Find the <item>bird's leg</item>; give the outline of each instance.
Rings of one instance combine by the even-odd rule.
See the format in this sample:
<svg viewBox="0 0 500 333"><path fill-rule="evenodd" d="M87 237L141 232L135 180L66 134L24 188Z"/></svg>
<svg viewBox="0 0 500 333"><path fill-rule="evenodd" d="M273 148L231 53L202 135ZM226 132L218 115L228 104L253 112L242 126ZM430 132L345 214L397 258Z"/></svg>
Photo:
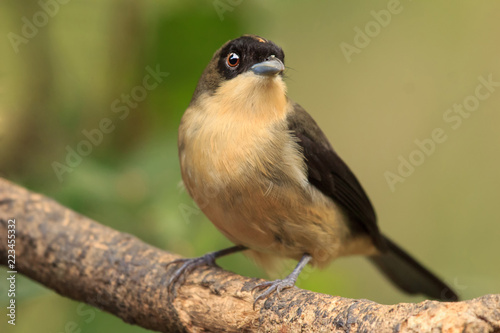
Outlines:
<svg viewBox="0 0 500 333"><path fill-rule="evenodd" d="M278 279L274 281L270 281L266 282L256 285L253 289L260 289L269 288L256 297L254 303L253 308L258 300L265 298L275 291L279 293L284 289L293 287L300 273L308 262L313 258L308 254L304 254L293 271L284 279Z"/></svg>
<svg viewBox="0 0 500 333"><path fill-rule="evenodd" d="M241 245L237 245L232 247L221 250L208 253L200 257L192 258L185 258L177 259L168 263L167 267L172 264L183 263L172 275L167 283L167 286L172 289L173 296L176 297L176 290L175 285L184 275L189 273L197 267L205 265L212 266L217 266L215 260L220 257L224 256L241 251L246 250L248 247Z"/></svg>

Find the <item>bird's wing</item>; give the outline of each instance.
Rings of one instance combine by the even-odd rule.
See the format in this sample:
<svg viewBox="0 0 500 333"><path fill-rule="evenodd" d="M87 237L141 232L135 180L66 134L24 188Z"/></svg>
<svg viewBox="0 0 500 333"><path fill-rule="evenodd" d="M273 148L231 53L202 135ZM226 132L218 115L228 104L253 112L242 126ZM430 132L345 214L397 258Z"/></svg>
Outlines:
<svg viewBox="0 0 500 333"><path fill-rule="evenodd" d="M287 118L288 127L292 134L298 138L298 144L302 147L308 173L308 179L311 184L342 207L355 227L364 229L373 239L379 249L385 249L385 243L376 223L376 215L369 199L356 177L345 163L337 154L320 128L311 116L299 105L295 103Z"/></svg>

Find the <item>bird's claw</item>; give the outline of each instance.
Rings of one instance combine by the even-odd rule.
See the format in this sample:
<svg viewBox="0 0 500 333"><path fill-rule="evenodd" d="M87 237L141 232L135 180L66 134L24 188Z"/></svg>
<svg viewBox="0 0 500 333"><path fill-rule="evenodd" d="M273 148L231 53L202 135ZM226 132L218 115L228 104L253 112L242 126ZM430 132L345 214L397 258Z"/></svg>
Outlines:
<svg viewBox="0 0 500 333"><path fill-rule="evenodd" d="M215 261L216 258L213 253L209 253L203 256L194 258L182 258L174 260L166 264L166 267L170 266L170 265L182 263L182 265L175 271L167 282L167 286L171 291L175 299L176 293L176 285L180 280L185 275L191 272L196 268L200 266L218 266Z"/></svg>
<svg viewBox="0 0 500 333"><path fill-rule="evenodd" d="M256 289L262 289L267 288L267 290L258 295L255 299L253 304L253 308L255 311L255 306L258 301L267 297L275 291L279 294L283 289L291 288L295 286L295 279L291 278L292 277L288 277L284 279L278 279L274 281L269 281L261 283L253 287L252 291Z"/></svg>

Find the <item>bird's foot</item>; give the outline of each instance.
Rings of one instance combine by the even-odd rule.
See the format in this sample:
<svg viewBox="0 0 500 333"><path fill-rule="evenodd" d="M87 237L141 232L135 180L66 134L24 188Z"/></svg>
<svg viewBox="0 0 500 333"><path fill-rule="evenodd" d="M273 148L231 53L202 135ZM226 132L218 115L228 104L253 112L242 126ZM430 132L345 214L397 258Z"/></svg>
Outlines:
<svg viewBox="0 0 500 333"><path fill-rule="evenodd" d="M307 263L312 259L311 255L305 253L300 260L295 268L286 278L273 281L264 282L255 286L252 290L256 289L260 289L269 288L263 292L255 298L253 305L254 310L257 302L258 301L267 297L275 291L279 294L283 289L294 287L297 279L300 273Z"/></svg>
<svg viewBox="0 0 500 333"><path fill-rule="evenodd" d="M278 279L274 281L270 281L259 284L255 286L252 290L257 289L263 289L267 288L268 289L261 293L255 298L253 305L254 310L257 302L262 299L266 298L272 293L276 291L278 294L285 289L294 287L296 282L296 277L290 275L283 279Z"/></svg>
<svg viewBox="0 0 500 333"><path fill-rule="evenodd" d="M175 299L177 290L177 284L183 284L185 275L190 273L196 268L202 266L211 266L218 267L215 261L217 257L215 252L211 252L204 255L200 257L192 258L185 258L177 259L168 263L166 266L167 267L174 264L182 264L172 275L168 281L167 286L170 290Z"/></svg>
<svg viewBox="0 0 500 333"><path fill-rule="evenodd" d="M167 287L170 291L170 295L172 295L175 299L177 290L177 286L183 283L185 275L190 273L196 268L200 266L205 266L220 267L216 264L215 260L220 257L228 255L234 253L246 250L248 247L241 245L235 245L235 246L217 251L208 253L200 257L186 259L186 258L177 259L171 262L167 263L166 267L167 267L173 264L182 264L171 276L167 283Z"/></svg>

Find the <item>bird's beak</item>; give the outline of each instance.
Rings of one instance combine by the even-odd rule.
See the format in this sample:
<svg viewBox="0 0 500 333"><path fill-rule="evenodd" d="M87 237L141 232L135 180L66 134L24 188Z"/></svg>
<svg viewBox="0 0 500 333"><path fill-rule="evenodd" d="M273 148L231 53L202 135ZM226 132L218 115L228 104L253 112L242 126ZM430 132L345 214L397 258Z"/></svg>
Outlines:
<svg viewBox="0 0 500 333"><path fill-rule="evenodd" d="M250 69L252 72L258 75L267 76L273 76L278 74L284 71L285 67L281 60L272 56L269 60L255 64Z"/></svg>

